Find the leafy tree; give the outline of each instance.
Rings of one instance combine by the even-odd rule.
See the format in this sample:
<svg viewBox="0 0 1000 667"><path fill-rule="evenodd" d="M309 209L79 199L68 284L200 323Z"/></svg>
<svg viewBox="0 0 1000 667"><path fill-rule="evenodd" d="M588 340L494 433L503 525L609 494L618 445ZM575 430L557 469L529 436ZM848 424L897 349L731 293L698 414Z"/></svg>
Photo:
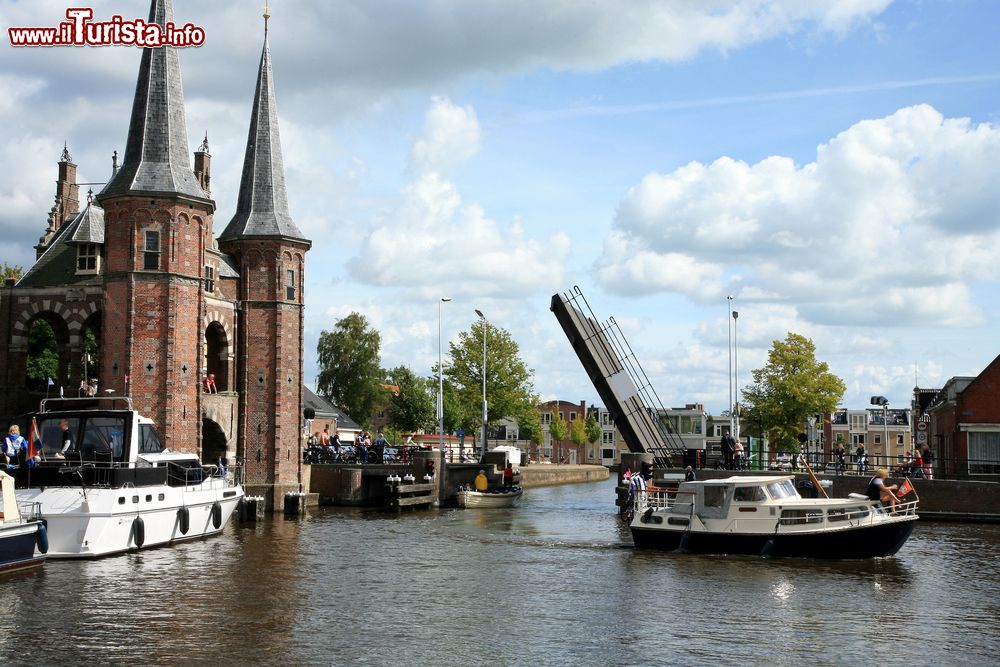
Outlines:
<svg viewBox="0 0 1000 667"><path fill-rule="evenodd" d="M829 371L828 363L816 361L814 342L801 335L789 333L784 341L774 341L765 366L752 372L754 383L742 392L750 414L750 421L757 424L770 433L773 442L779 451L798 451L799 445L796 437L808 415L829 413L836 409L846 389L844 382Z"/></svg>
<svg viewBox="0 0 1000 667"><path fill-rule="evenodd" d="M44 391L47 387L48 379L53 378L58 384L60 380L58 375L59 367L58 345L55 333L51 325L46 320L39 318L33 322L28 334L27 365L27 382L30 389Z"/></svg>
<svg viewBox="0 0 1000 667"><path fill-rule="evenodd" d="M575 444L579 446L583 445L588 441L588 437L586 423L584 419L577 419L570 422L569 434L570 440Z"/></svg>
<svg viewBox="0 0 1000 667"><path fill-rule="evenodd" d="M356 311L336 322L333 332L321 331L317 348L320 371L317 380L317 390L325 398L345 410L350 417L367 428L371 428L373 411L385 400L385 391L382 385L384 374L380 366L380 349L381 337L379 332L370 327L366 318Z"/></svg>
<svg viewBox="0 0 1000 667"><path fill-rule="evenodd" d="M567 437L568 429L565 421L560 414L557 410L553 412L549 430L554 453L556 449L556 443L562 441ZM561 459L561 445L555 458Z"/></svg>
<svg viewBox="0 0 1000 667"><path fill-rule="evenodd" d="M5 262L2 264L3 280L10 279L19 280L22 276L24 272L23 268L18 265L10 265Z"/></svg>
<svg viewBox="0 0 1000 667"><path fill-rule="evenodd" d="M428 378L419 377L409 368L401 365L389 371L387 379L390 383L399 387L399 391L390 395L388 416L389 424L403 433L411 433L421 429L430 430L435 427L436 411L435 404L437 387L435 382L432 391L430 386L431 382Z"/></svg>
<svg viewBox="0 0 1000 667"><path fill-rule="evenodd" d="M531 378L532 373L520 358L518 345L505 329L486 324L486 393L488 409L488 423L493 423L504 417L524 416L537 405ZM445 371L445 375L454 389L458 415L467 432L472 432L481 427L483 342L484 321L480 318L474 321L469 331L461 332L457 343L451 343L449 347L450 364Z"/></svg>
<svg viewBox="0 0 1000 667"><path fill-rule="evenodd" d="M593 414L588 417L586 423L587 441L595 445L601 438L602 434L602 430Z"/></svg>
<svg viewBox="0 0 1000 667"><path fill-rule="evenodd" d="M537 395L532 398L531 404L520 407L513 413L509 416L516 420L518 424L518 431L519 439L531 442L539 442L542 437L541 420L540 415L536 407L538 400Z"/></svg>

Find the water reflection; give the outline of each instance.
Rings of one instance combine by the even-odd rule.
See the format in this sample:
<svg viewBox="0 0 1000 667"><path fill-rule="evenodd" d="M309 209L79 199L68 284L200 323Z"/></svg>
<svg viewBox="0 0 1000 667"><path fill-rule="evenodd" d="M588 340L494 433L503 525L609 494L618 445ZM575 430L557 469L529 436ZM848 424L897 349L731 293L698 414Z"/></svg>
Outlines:
<svg viewBox="0 0 1000 667"><path fill-rule="evenodd" d="M628 535L614 513L612 483L530 490L519 508L480 511L449 509L398 515L357 509L324 508L296 521L277 517L252 527L229 526L221 538L91 562L50 562L42 570L0 579L0 664L103 662L262 664L602 664L676 663L683 664L899 664L901 655L885 637L920 638L919 664L951 664L948 646L960 646L962 660L986 665L1000 650L995 628L1000 527L921 523L896 559L826 562L664 554L631 550Z"/></svg>

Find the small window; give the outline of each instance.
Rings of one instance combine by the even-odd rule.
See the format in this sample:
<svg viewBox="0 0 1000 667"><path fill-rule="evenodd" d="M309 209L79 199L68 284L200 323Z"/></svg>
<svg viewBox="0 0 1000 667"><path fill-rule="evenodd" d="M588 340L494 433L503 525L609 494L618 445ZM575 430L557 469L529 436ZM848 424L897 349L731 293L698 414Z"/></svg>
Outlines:
<svg viewBox="0 0 1000 667"><path fill-rule="evenodd" d="M602 449L602 459L614 459L615 453L613 449Z"/></svg>
<svg viewBox="0 0 1000 667"><path fill-rule="evenodd" d="M100 265L100 248L98 244L88 243L78 245L77 252L77 273L98 273Z"/></svg>
<svg viewBox="0 0 1000 667"><path fill-rule="evenodd" d="M704 506L717 508L723 506L725 500L727 488L720 486L706 486L704 489Z"/></svg>
<svg viewBox="0 0 1000 667"><path fill-rule="evenodd" d="M873 437L873 444L878 445L882 444L881 443L881 435L879 434L874 434Z"/></svg>
<svg viewBox="0 0 1000 667"><path fill-rule="evenodd" d="M214 293L214 286L215 282L214 277L214 267L210 266L205 266L204 290L209 293Z"/></svg>
<svg viewBox="0 0 1000 667"><path fill-rule="evenodd" d="M571 422L576 420L577 414L576 412L570 412L570 420Z"/></svg>
<svg viewBox="0 0 1000 667"><path fill-rule="evenodd" d="M295 279L295 272L292 268L286 271L286 300L293 301L296 299Z"/></svg>
<svg viewBox="0 0 1000 667"><path fill-rule="evenodd" d="M794 510L782 510L780 523L783 525L796 525L816 523L822 523L823 511L818 509L808 509L806 510L796 509Z"/></svg>
<svg viewBox="0 0 1000 667"><path fill-rule="evenodd" d="M734 500L738 502L756 502L765 500L766 496L763 489L758 486L754 486L750 487L736 487L734 495Z"/></svg>
<svg viewBox="0 0 1000 667"><path fill-rule="evenodd" d="M897 444L899 445L903 445L904 443L904 434L898 432L897 437Z"/></svg>
<svg viewBox="0 0 1000 667"><path fill-rule="evenodd" d="M145 233L145 239L143 255L143 270L158 270L160 267L160 235L159 231L147 230Z"/></svg>

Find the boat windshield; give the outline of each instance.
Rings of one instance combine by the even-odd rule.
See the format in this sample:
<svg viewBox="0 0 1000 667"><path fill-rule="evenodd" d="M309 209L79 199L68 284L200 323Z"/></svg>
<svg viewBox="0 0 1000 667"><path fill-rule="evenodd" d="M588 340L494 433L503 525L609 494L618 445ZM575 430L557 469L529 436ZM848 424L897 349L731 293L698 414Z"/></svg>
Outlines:
<svg viewBox="0 0 1000 667"><path fill-rule="evenodd" d="M734 494L734 500L738 502L756 502L766 500L766 496L762 487L758 486L749 486L745 487L736 487Z"/></svg>
<svg viewBox="0 0 1000 667"><path fill-rule="evenodd" d="M777 500L799 496L791 480L783 480L781 481L768 484L766 488L772 500Z"/></svg>
<svg viewBox="0 0 1000 667"><path fill-rule="evenodd" d="M141 424L139 428L140 430L140 439L139 450L141 454L158 453L163 451L164 447L158 435L151 424Z"/></svg>
<svg viewBox="0 0 1000 667"><path fill-rule="evenodd" d="M66 416L39 417L38 422L44 445L44 452L48 455L59 452L72 459L78 458L94 461L124 461L127 453L125 449L126 429L126 416L119 414L78 415ZM66 429L62 428L65 421Z"/></svg>

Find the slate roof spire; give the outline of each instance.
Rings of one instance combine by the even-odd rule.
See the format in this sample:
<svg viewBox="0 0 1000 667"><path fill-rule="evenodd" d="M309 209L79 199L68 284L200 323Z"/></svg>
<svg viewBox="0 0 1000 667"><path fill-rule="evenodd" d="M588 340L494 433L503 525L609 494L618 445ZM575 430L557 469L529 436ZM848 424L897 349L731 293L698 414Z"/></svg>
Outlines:
<svg viewBox="0 0 1000 667"><path fill-rule="evenodd" d="M182 82L177 50L173 47L143 48L137 81L127 142L122 163L101 194L105 197L132 194L178 194L205 200L210 199L196 179L190 164ZM173 21L172 0L151 0L149 22L163 25Z"/></svg>
<svg viewBox="0 0 1000 667"><path fill-rule="evenodd" d="M280 237L309 242L291 218L288 207L276 103L267 32L269 10L265 7L265 33L251 118L241 182L235 214L219 238L220 241L250 237Z"/></svg>

